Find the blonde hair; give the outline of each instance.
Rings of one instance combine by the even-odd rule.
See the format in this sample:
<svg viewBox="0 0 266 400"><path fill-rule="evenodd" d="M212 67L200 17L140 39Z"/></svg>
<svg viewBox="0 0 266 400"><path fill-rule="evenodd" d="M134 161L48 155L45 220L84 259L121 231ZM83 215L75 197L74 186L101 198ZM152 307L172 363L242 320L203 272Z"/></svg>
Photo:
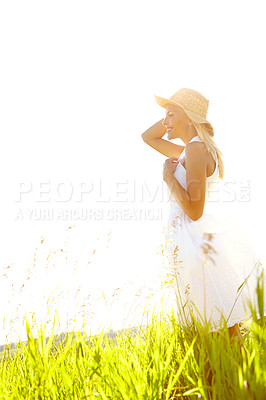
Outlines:
<svg viewBox="0 0 266 400"><path fill-rule="evenodd" d="M214 133L213 129L211 125L206 123L197 123L193 121L191 121L193 124L197 132L199 137L205 144L208 151L209 152L210 152L214 159L216 159L215 155L215 151L216 151L218 162L219 178L223 180L224 174L224 166L222 158L223 154L219 149L213 139Z"/></svg>

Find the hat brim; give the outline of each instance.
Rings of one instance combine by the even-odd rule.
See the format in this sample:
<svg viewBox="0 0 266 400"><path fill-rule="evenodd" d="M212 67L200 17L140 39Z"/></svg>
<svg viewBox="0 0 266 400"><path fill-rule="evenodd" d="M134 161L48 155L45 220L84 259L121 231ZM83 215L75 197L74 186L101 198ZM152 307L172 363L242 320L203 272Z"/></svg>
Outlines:
<svg viewBox="0 0 266 400"><path fill-rule="evenodd" d="M206 119L195 113L185 108L180 104L168 99L164 98L154 95L155 98L157 103L162 107L166 109L167 105L175 105L181 107L185 112L190 119L195 122L200 123L206 123L210 124Z"/></svg>

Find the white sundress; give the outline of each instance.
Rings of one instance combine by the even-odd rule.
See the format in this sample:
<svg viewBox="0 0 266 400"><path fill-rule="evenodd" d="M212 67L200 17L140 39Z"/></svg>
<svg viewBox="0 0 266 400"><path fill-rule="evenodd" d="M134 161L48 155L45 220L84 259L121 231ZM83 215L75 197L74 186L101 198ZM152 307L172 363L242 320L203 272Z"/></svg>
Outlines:
<svg viewBox="0 0 266 400"><path fill-rule="evenodd" d="M210 322L210 330L218 330L224 328L224 321L221 315L221 311L229 327L244 320L250 319L251 315L246 303L247 298L256 303L256 296L257 278L263 272L263 266L254 248L247 237L236 222L219 214L213 210L212 204L208 201L210 197L208 190L210 182L218 182L218 167L217 154L215 154L216 162L215 172L207 178L205 206L202 217L194 221L187 216L168 189L170 206L169 218L165 228L164 247L164 255L168 271L168 276L172 277L172 287L174 287L174 301L171 299L171 307L177 310L177 315L180 325L190 326L192 321L190 311L192 310L197 320L203 323ZM182 164L185 158L185 148L180 156L174 175L185 190L187 190L186 179L186 170ZM196 135L189 143L195 141L203 141ZM264 307L266 289L264 272Z"/></svg>

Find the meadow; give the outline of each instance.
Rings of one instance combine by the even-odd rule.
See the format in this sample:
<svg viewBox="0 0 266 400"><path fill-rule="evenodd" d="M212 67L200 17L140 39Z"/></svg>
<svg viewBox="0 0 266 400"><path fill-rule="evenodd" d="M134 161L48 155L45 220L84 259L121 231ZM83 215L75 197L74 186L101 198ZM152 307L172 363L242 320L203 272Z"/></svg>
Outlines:
<svg viewBox="0 0 266 400"><path fill-rule="evenodd" d="M52 334L46 337L45 332L45 324L38 326L32 317L31 322L25 317L25 327L28 340L12 345L5 345L2 349L0 359L0 399L51 399L55 400L64 399L131 400L210 399L229 400L233 399L242 400L262 400L266 398L266 330L263 299L264 284L261 276L257 285L257 305L260 315L255 311L254 304L249 302L252 319L240 324L243 340L243 346L237 339L231 341L226 327L218 332L208 332L208 326L201 325L192 312L192 324L186 328L180 326L174 312L147 313L146 324L119 331L112 335L103 330L99 335L88 336L81 330L60 337ZM53 330L56 324L54 317Z"/></svg>

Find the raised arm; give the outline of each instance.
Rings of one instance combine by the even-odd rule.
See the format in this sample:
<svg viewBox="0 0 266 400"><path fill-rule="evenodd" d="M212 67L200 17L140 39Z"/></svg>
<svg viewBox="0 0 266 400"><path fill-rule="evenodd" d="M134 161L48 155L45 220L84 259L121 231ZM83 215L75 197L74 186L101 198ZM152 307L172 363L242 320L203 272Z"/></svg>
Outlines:
<svg viewBox="0 0 266 400"><path fill-rule="evenodd" d="M144 142L162 154L168 157L179 157L183 150L184 150L185 146L175 144L169 141L161 138L165 135L167 130L162 124L163 118L149 128L141 135Z"/></svg>

